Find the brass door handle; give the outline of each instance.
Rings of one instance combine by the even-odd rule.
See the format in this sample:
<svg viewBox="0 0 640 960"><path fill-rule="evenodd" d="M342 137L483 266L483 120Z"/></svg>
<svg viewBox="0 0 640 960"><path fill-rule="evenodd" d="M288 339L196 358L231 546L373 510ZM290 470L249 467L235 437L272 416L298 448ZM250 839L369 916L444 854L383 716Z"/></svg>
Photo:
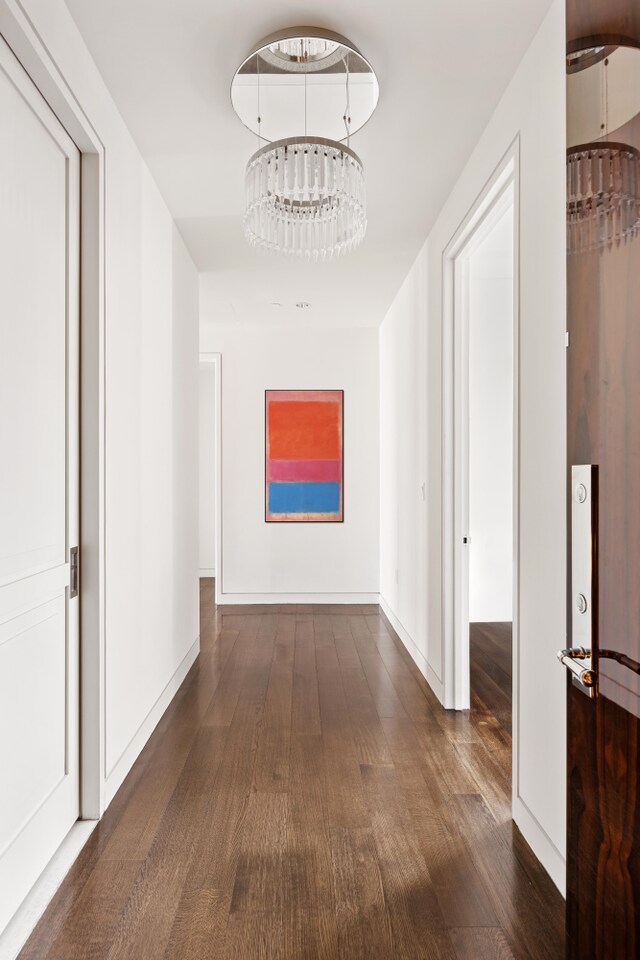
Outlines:
<svg viewBox="0 0 640 960"><path fill-rule="evenodd" d="M581 647L574 648L566 648L559 651L557 655L559 662L567 668L575 679L593 695L594 689L596 685L596 672L589 666L585 666L578 661L585 660L591 661L591 651Z"/></svg>

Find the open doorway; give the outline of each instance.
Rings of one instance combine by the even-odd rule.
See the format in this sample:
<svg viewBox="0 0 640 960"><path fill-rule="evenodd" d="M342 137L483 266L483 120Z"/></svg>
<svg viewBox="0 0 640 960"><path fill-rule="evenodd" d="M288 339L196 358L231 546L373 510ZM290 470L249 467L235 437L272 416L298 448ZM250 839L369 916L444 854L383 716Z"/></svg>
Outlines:
<svg viewBox="0 0 640 960"><path fill-rule="evenodd" d="M472 710L497 728L509 742L513 725L514 770L517 763L517 707L518 609L518 395L518 144L516 140L449 244L444 257L444 400L445 450L444 495L445 527L444 547L445 683L446 705L459 710Z"/></svg>
<svg viewBox="0 0 640 960"><path fill-rule="evenodd" d="M514 423L513 356L514 301L513 292L513 272L514 220L513 193L510 189L469 252L467 266L468 390L468 635L470 670L471 710L492 716L504 730L511 734L512 721L512 638L514 565L513 476L513 427Z"/></svg>
<svg viewBox="0 0 640 960"><path fill-rule="evenodd" d="M216 599L216 581L219 575L218 552L219 529L220 525L218 499L220 486L219 475L220 358L218 354L202 354L200 358L199 377L199 554L201 643L207 626L215 611Z"/></svg>

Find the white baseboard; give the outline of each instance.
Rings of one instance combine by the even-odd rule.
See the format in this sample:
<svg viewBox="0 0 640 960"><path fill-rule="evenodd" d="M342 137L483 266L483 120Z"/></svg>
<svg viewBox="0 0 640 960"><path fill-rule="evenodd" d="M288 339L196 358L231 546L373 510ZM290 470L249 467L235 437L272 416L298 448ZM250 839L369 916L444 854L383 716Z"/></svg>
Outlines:
<svg viewBox="0 0 640 960"><path fill-rule="evenodd" d="M219 605L232 604L252 605L257 604L379 604L379 593L219 593L215 600Z"/></svg>
<svg viewBox="0 0 640 960"><path fill-rule="evenodd" d="M199 578L215 578L216 574L215 568L200 568L199 573Z"/></svg>
<svg viewBox="0 0 640 960"><path fill-rule="evenodd" d="M512 816L523 837L531 848L534 854L547 872L562 895L566 897L566 863L565 859L536 819L521 798L516 796L512 803Z"/></svg>
<svg viewBox="0 0 640 960"><path fill-rule="evenodd" d="M120 787L154 730L199 654L200 648L200 639L198 636L149 712L122 755L113 767L106 780L104 789L106 809Z"/></svg>
<svg viewBox="0 0 640 960"><path fill-rule="evenodd" d="M444 692L443 685L410 635L399 620L384 597L380 596L380 607L392 627L399 637L423 676L439 700L444 706Z"/></svg>
<svg viewBox="0 0 640 960"><path fill-rule="evenodd" d="M85 821L78 820L74 825L13 917L0 935L0 960L15 960L43 914L98 822L97 820Z"/></svg>

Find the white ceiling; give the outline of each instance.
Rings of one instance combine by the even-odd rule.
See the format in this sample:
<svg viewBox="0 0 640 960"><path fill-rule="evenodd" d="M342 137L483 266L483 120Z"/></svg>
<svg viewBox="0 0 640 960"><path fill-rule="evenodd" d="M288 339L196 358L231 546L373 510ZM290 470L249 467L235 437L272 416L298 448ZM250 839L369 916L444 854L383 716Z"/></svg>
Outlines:
<svg viewBox="0 0 640 960"><path fill-rule="evenodd" d="M449 192L549 6L548 0L355 0L113 0L65 0L174 217L201 274L202 311L204 320L338 326L366 326L380 323ZM352 138L352 145L364 162L368 194L369 228L361 248L344 260L309 265L267 257L246 246L242 232L244 166L258 144L231 108L229 88L235 69L258 40L279 28L301 24L330 28L350 38L374 66L381 86L379 106L366 127ZM295 302L309 301L310 309L296 310Z"/></svg>

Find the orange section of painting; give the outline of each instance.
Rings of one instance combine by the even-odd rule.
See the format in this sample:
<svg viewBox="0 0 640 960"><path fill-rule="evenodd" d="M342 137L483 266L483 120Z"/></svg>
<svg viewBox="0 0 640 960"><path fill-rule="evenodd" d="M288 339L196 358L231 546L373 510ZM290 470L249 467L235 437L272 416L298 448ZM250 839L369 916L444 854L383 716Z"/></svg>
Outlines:
<svg viewBox="0 0 640 960"><path fill-rule="evenodd" d="M274 460L303 460L307 459L320 460L341 460L341 425L340 404L333 402L313 401L309 402L291 401L279 401L269 403L269 431L268 435L269 457Z"/></svg>

